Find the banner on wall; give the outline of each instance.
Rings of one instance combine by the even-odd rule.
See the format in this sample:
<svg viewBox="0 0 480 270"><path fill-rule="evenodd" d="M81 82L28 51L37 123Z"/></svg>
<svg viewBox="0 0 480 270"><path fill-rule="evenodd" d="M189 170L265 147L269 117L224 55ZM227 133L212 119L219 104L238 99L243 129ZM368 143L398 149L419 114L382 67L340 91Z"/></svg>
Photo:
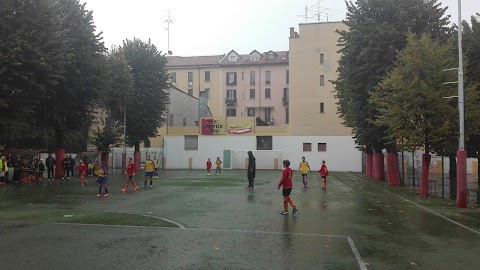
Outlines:
<svg viewBox="0 0 480 270"><path fill-rule="evenodd" d="M253 131L253 129L255 122L255 118L251 117L228 117L227 120L228 121L227 126L227 133L230 134L240 134L249 133Z"/></svg>
<svg viewBox="0 0 480 270"><path fill-rule="evenodd" d="M223 118L202 118L201 134L204 135L220 135L225 134L225 122Z"/></svg>

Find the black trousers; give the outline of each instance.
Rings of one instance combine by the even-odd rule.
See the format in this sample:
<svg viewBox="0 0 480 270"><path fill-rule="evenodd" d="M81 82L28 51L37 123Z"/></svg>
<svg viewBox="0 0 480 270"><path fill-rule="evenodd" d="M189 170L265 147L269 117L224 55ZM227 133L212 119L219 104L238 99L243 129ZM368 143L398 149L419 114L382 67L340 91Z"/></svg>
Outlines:
<svg viewBox="0 0 480 270"><path fill-rule="evenodd" d="M248 177L249 185L248 186L252 188L254 188L254 178L252 177Z"/></svg>
<svg viewBox="0 0 480 270"><path fill-rule="evenodd" d="M48 176L48 179L51 179L55 177L54 171L54 167L50 167L52 168L47 168L48 174L47 172Z"/></svg>

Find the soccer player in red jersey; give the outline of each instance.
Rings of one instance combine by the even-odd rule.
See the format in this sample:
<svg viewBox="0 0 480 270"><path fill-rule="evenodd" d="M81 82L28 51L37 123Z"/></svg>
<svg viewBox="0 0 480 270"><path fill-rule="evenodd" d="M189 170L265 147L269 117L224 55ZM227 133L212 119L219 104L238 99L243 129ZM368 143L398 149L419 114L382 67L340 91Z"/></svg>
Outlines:
<svg viewBox="0 0 480 270"><path fill-rule="evenodd" d="M210 175L210 171L212 166L212 163L209 157L206 164L207 168L207 172L209 176Z"/></svg>
<svg viewBox="0 0 480 270"><path fill-rule="evenodd" d="M87 167L85 163L84 163L82 159L80 159L80 164L78 169L80 177L81 183L82 188L85 184L85 176L87 171Z"/></svg>
<svg viewBox="0 0 480 270"><path fill-rule="evenodd" d="M281 215L288 215L288 204L292 205L293 211L293 215L294 213L295 215L298 210L294 202L290 197L290 193L291 193L293 187L292 182L292 169L288 167L290 166L290 161L288 160L284 160L283 163L283 167L285 168L283 171L282 178L279 183L277 189L280 189L280 187L283 187L284 206L284 210Z"/></svg>
<svg viewBox="0 0 480 270"><path fill-rule="evenodd" d="M321 175L322 179L322 189L326 189L326 179L328 175L329 175L327 165L326 167L325 162L323 159L321 169L317 172Z"/></svg>
<svg viewBox="0 0 480 270"><path fill-rule="evenodd" d="M135 166L132 160L132 158L129 158L127 170L125 172L128 176L127 182L125 186L121 191L125 193L128 192L128 187L131 182L134 187L134 191L137 191L139 188L133 180L133 176L134 176L136 171Z"/></svg>

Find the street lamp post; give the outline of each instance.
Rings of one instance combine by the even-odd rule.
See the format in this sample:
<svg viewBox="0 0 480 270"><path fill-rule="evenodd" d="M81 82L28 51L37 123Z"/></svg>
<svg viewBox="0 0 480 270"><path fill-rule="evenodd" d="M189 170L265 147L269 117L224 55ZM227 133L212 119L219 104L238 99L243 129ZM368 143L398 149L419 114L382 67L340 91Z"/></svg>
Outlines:
<svg viewBox="0 0 480 270"><path fill-rule="evenodd" d="M466 175L466 165L467 153L465 149L464 126L464 94L463 75L464 77L463 68L462 32L461 0L458 0L458 49L459 55L458 78L458 98L459 120L459 149L457 152L457 208L467 208L467 198L466 194L467 190Z"/></svg>

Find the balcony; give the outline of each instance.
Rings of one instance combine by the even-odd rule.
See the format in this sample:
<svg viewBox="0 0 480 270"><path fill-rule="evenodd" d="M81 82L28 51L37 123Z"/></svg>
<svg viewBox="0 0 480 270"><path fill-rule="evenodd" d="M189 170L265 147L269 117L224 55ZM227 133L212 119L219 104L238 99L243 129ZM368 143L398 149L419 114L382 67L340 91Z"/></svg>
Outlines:
<svg viewBox="0 0 480 270"><path fill-rule="evenodd" d="M250 83L251 86L255 86L255 80L251 80Z"/></svg>
<svg viewBox="0 0 480 270"><path fill-rule="evenodd" d="M289 97L288 96L284 96L283 95L282 100L283 105L288 105L289 103Z"/></svg>
<svg viewBox="0 0 480 270"><path fill-rule="evenodd" d="M271 81L270 80L266 80L265 83L266 85L270 85L271 83Z"/></svg>
<svg viewBox="0 0 480 270"><path fill-rule="evenodd" d="M236 106L237 104L237 99L235 98L226 98L225 100L225 104L228 106Z"/></svg>
<svg viewBox="0 0 480 270"><path fill-rule="evenodd" d="M226 84L228 86L236 86L237 85L236 81L227 81Z"/></svg>

